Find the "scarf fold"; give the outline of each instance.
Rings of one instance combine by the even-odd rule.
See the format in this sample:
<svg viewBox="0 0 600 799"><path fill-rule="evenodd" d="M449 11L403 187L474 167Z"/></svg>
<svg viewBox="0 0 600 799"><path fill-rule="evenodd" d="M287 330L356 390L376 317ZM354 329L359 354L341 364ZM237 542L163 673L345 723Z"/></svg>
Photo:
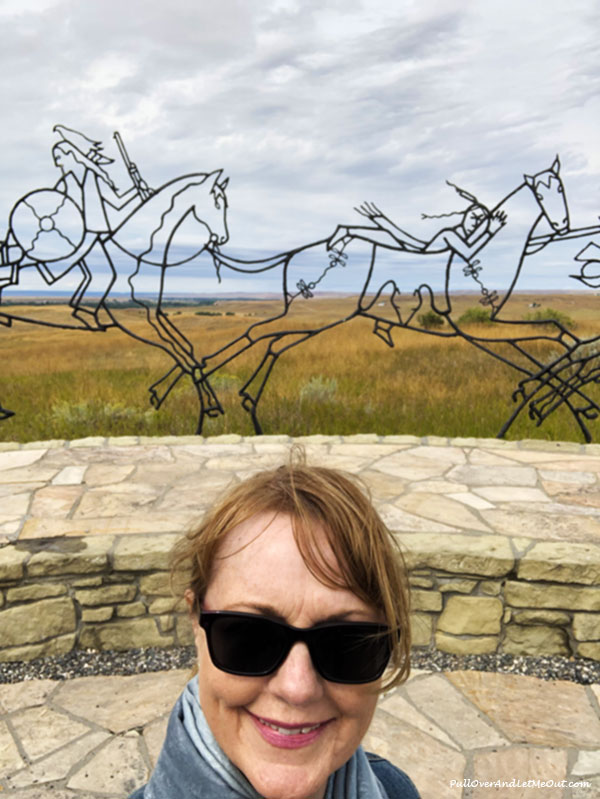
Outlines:
<svg viewBox="0 0 600 799"><path fill-rule="evenodd" d="M145 789L144 799L262 799L238 768L227 757L213 736L200 706L197 678L192 678L177 701L170 717L166 737L154 771ZM359 747L349 761L328 778L326 799L389 799L387 794L373 772L363 750Z"/></svg>

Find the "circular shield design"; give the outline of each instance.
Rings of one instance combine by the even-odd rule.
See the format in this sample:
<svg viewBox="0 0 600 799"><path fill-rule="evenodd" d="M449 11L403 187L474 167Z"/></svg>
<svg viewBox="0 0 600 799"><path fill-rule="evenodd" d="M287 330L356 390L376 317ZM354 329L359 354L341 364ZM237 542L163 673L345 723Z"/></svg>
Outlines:
<svg viewBox="0 0 600 799"><path fill-rule="evenodd" d="M10 215L10 226L15 238L28 257L38 261L49 262L61 260L75 253L83 241L85 230L83 217L78 205L64 193L51 189L41 189L29 193L16 203Z"/></svg>

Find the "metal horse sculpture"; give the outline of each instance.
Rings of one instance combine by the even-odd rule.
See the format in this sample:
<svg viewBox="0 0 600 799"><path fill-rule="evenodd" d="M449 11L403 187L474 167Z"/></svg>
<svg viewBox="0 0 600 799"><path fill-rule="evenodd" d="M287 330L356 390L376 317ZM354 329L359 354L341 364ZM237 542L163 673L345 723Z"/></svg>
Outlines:
<svg viewBox="0 0 600 799"><path fill-rule="evenodd" d="M538 424L562 404L571 411L587 441L591 436L585 421L598 417L600 406L585 393L585 386L600 382L599 356L590 347L597 339L582 340L561 323L544 320L524 323L513 311L511 301L529 258L555 242L577 239L575 260L582 265L576 280L596 288L600 283L600 247L592 242L600 227L571 229L558 157L549 168L528 177L491 210L465 190L451 184L468 204L456 225L442 227L427 241L407 233L370 202L355 209L369 224L339 226L329 237L256 262L234 258L220 249L228 240L226 183L220 171L182 176L154 190L143 181L117 133L114 137L131 177L132 187L119 193L111 177L101 143L62 125L55 128L60 140L53 147L54 162L63 175L54 188L31 192L12 208L7 238L0 248L0 300L3 287L17 286L23 269L33 268L51 285L79 269L81 281L70 299L73 321L59 326L98 331L115 326L134 338L165 351L173 365L150 389L152 402L157 409L182 377L190 377L199 401L198 434L207 418L224 412L211 384L211 376L246 350L257 354L252 374L238 392L258 434L262 432L257 408L275 364L287 350L357 316L373 320L373 332L389 346L394 346L394 330L413 329L432 335L461 338L517 370L521 377L513 398L517 406L499 433L503 436L524 407ZM212 352L196 353L194 346L163 311L162 304L166 270L190 260L205 250L212 258L218 274L279 271L282 285L281 307L271 318L250 324L243 333ZM335 316L310 328L296 320L306 300L325 292L340 289L356 299L344 317ZM495 325L477 334L463 327L453 307L453 296L477 287ZM118 306L109 302L117 277L127 279L132 300L145 310L143 332L134 331ZM489 264L498 250L511 266L504 285L489 286ZM391 251L398 264L394 280L386 277L379 258L383 249ZM446 322L442 329L424 328L420 322L422 310L431 310ZM0 305L0 323L10 326L13 320L49 324L37 318L18 316ZM540 341L552 341L559 353L544 363L538 354ZM441 297L432 290L427 275L443 276L445 288ZM417 283L405 259L419 262ZM0 420L13 414L0 406Z"/></svg>

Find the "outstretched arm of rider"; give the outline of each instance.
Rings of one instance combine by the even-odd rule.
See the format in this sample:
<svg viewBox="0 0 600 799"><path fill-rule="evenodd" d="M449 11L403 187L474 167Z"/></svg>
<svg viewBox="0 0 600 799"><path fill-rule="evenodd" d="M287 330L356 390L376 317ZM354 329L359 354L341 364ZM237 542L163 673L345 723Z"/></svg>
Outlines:
<svg viewBox="0 0 600 799"><path fill-rule="evenodd" d="M400 228L388 217L372 202L365 202L358 207L354 209L356 212L374 222L377 227L390 233L396 240L412 249L413 248L418 251L425 247L426 242L417 238Z"/></svg>

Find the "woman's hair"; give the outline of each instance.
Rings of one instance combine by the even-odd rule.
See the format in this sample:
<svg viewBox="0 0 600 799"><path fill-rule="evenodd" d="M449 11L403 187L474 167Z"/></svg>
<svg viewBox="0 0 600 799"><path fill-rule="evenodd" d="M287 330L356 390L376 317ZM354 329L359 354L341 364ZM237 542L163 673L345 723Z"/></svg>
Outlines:
<svg viewBox="0 0 600 799"><path fill-rule="evenodd" d="M302 456L300 461L258 473L232 488L206 515L200 525L177 543L172 554L172 585L191 590L193 597L192 612L197 615L209 584L219 548L229 531L256 515L284 513L291 517L294 537L303 560L313 576L327 587L349 590L366 603L382 613L390 629L391 655L390 666L394 670L383 689L397 685L409 676L410 664L409 588L405 564L398 544L377 513L363 484L352 476L334 469L306 465ZM334 564L320 545L323 533L338 562Z"/></svg>
<svg viewBox="0 0 600 799"><path fill-rule="evenodd" d="M71 154L77 163L87 169L90 169L111 186L114 186L112 179L106 171L100 165L84 154L74 145L70 142L66 141L60 141L55 144L52 149L53 159L57 150L65 154Z"/></svg>

